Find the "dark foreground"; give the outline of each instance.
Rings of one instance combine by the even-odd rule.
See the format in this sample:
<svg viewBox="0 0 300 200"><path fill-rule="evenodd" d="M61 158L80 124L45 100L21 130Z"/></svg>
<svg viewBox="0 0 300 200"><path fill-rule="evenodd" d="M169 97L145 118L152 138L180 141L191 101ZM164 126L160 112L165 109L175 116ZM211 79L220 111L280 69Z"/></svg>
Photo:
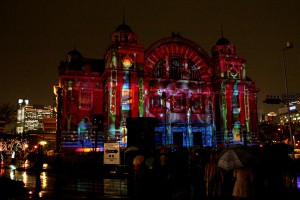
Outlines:
<svg viewBox="0 0 300 200"><path fill-rule="evenodd" d="M103 164L101 155L92 155L70 154L44 160L50 165L46 168L39 168L34 165L28 168L17 163L12 167L9 162L1 166L0 195L0 200L13 199L17 200L30 199L37 199L52 200L61 199L67 200L76 199L121 199L144 200L152 199L177 200L196 200L200 199L215 200L233 200L232 195L232 188L234 183L229 172L224 172L226 178L222 184L221 196L210 198L206 197L205 192L205 185L203 177L203 168L198 166L194 169L188 160L189 156L177 154L170 154L168 158L169 165L164 169L155 164L153 169L149 169L144 166L138 170L134 170L132 166L124 165L111 165ZM258 165L252 200L275 199L295 200L300 198L300 159L295 160L295 168L299 172L297 175L299 183L294 183L295 187L286 188L283 186L274 184L279 176L278 173L279 164L285 162L278 162L278 156L268 158L264 165Z"/></svg>
<svg viewBox="0 0 300 200"><path fill-rule="evenodd" d="M190 173L176 172L144 171L131 171L122 167L116 170L111 166L103 166L100 170L96 168L89 168L81 166L72 165L66 166L58 171L53 169L43 170L39 173L32 170L16 169L15 176L19 175L31 177L31 182L25 186L21 181L10 180L11 173L7 173L7 177L3 176L0 180L1 192L1 199L14 199L18 200L29 199L53 200L60 199L68 200L75 199L121 199L144 200L152 199L179 200L185 200L208 199L205 195L205 189L204 184L192 177ZM272 192L276 195L276 191L264 191L264 193L256 193L252 200L268 199L273 196ZM286 200L295 200L300 198L300 190L291 191L283 198ZM224 188L223 196L215 199L232 200L231 191L231 187Z"/></svg>

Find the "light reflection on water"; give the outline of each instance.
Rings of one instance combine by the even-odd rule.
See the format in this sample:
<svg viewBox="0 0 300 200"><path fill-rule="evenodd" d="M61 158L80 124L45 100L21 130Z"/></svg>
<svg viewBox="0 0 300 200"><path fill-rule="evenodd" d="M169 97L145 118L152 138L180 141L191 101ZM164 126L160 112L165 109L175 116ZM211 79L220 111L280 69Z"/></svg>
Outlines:
<svg viewBox="0 0 300 200"><path fill-rule="evenodd" d="M57 174L49 172L42 172L38 178L35 172L25 171L21 171L10 169L0 169L0 176L5 176L10 178L13 180L24 181L25 187L32 191L36 188L37 180L39 180L40 185L39 189L35 193L39 198L44 200L49 199L78 199L79 197L89 199L102 199L108 198L129 199L128 188L128 180L115 178L112 179L94 176L90 176L88 177L71 173L61 173ZM300 188L300 174L297 174L296 183L299 190ZM133 195L132 191L139 191L138 189L141 185L137 184L137 190L131 187L131 191L130 195ZM147 195L151 195L148 192Z"/></svg>
<svg viewBox="0 0 300 200"><path fill-rule="evenodd" d="M25 187L32 191L38 188L37 195L42 199L52 199L53 195L63 195L63 197L68 198L75 196L81 195L82 197L92 195L90 194L100 197L117 197L127 199L127 179L105 179L101 177L83 177L85 176L78 177L71 174L59 174L58 179L55 173L47 172L41 172L39 177L35 172L21 171L10 169L0 169L0 176L8 177L12 180L22 181L25 185ZM38 183L40 183L39 187L36 187Z"/></svg>

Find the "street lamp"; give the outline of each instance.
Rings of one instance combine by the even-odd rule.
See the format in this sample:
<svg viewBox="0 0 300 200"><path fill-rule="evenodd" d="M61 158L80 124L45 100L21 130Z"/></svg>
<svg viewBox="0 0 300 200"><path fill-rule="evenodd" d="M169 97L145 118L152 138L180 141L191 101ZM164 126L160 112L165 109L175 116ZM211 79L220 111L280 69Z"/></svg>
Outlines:
<svg viewBox="0 0 300 200"><path fill-rule="evenodd" d="M287 41L286 46L282 51L282 55L283 63L284 72L285 84L286 93L287 95L289 91L288 89L287 76L286 72L285 59L285 50L293 48L293 43L289 42L288 43Z"/></svg>
<svg viewBox="0 0 300 200"><path fill-rule="evenodd" d="M283 48L282 53L283 66L284 70L285 86L286 94L287 98L286 103L285 101L287 107L288 113L288 125L290 138L291 144L291 145L294 149L294 140L291 126L290 105L290 100L288 99L289 93L287 78L286 68L285 63L285 50L292 48L293 48L293 43L289 42L287 42L285 48ZM295 159L294 152L293 150L292 154L292 158L293 160Z"/></svg>

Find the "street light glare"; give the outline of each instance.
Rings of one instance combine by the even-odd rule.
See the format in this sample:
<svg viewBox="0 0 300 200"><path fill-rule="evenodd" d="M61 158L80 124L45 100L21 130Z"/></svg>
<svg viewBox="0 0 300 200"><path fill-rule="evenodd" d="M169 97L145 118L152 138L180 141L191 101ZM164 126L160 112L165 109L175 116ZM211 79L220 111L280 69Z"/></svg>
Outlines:
<svg viewBox="0 0 300 200"><path fill-rule="evenodd" d="M293 47L293 43L291 42L287 42L286 44L286 48L292 48Z"/></svg>

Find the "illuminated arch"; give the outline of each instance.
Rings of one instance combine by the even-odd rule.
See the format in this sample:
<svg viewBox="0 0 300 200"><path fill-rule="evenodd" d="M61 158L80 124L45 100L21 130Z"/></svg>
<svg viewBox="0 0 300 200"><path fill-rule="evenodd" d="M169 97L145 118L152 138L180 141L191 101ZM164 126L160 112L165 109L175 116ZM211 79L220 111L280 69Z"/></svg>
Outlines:
<svg viewBox="0 0 300 200"><path fill-rule="evenodd" d="M193 42L187 39L180 37L169 37L160 40L151 45L145 52L145 63L144 72L148 74L153 77L158 76L157 78L184 79L209 82L211 79L213 71L212 69L211 58L207 54L200 46ZM175 74L174 70L179 71ZM179 68L176 68L177 63Z"/></svg>

